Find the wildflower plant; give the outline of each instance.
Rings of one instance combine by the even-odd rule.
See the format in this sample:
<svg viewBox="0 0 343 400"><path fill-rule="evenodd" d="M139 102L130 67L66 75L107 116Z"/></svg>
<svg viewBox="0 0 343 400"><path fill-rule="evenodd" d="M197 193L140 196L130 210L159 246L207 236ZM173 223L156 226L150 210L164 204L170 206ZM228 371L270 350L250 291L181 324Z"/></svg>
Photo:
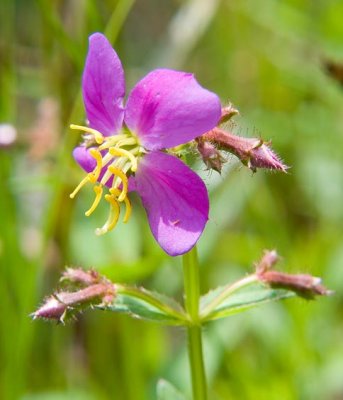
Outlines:
<svg viewBox="0 0 343 400"><path fill-rule="evenodd" d="M208 220L209 200L206 186L198 175L181 159L181 155L196 151L207 167L220 173L227 153L232 153L254 172L260 167L287 172L287 167L263 139L239 137L223 129L221 125L239 112L232 106L222 107L217 95L200 86L192 74L166 69L154 70L141 79L132 89L124 107L125 84L124 73L120 60L104 35L96 33L89 38L89 49L82 80L82 89L87 121L86 126L74 125L70 127L83 133L82 143L73 150L73 157L87 174L70 195L73 199L82 187L92 184L95 195L93 203L85 214L89 217L103 200L109 204L109 216L104 225L96 230L97 236L107 233L116 227L122 209L124 209L123 223L128 222L132 210L130 192L137 192L145 209L153 236L164 251L171 256L183 255L184 288L184 306L163 295L139 287L111 282L94 271L67 268L61 279L62 289L46 299L42 306L33 313L33 317L64 322L90 306L103 310L126 313L132 316L160 323L183 326L187 328L193 400L208 399L202 347L202 327L210 321L226 317L262 304L298 295L307 299L329 294L318 278L303 274L292 275L276 271L274 267L279 258L275 250L265 251L260 261L255 264L255 271L239 280L215 289L201 297L199 269L196 246ZM160 383L158 387L159 398L170 387L169 383ZM170 389L170 398L181 398L174 389Z"/></svg>

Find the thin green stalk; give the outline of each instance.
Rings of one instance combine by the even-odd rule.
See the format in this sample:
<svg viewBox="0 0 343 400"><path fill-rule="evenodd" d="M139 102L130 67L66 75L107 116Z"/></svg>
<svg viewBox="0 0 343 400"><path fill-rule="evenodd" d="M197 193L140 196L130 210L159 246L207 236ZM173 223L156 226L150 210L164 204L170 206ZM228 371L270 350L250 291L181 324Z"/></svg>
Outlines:
<svg viewBox="0 0 343 400"><path fill-rule="evenodd" d="M185 295L185 307L189 317L190 323L187 329L188 337L188 350L192 383L193 400L207 400L207 388L204 364L203 357L201 324L199 318L199 302L200 296L199 273L199 266L196 248L194 247L192 250L183 256L183 264Z"/></svg>
<svg viewBox="0 0 343 400"><path fill-rule="evenodd" d="M232 284L227 285L220 295L216 297L202 310L201 315L201 320L203 321L207 320L215 308L230 296L237 291L245 287L258 282L258 277L254 274L247 276Z"/></svg>
<svg viewBox="0 0 343 400"><path fill-rule="evenodd" d="M155 307L162 312L167 315L173 318L180 323L188 323L187 317L183 312L179 311L165 303L161 301L157 298L151 295L149 292L139 288L133 287L126 285L116 285L116 290L117 294L126 294L130 296L135 297L142 300Z"/></svg>

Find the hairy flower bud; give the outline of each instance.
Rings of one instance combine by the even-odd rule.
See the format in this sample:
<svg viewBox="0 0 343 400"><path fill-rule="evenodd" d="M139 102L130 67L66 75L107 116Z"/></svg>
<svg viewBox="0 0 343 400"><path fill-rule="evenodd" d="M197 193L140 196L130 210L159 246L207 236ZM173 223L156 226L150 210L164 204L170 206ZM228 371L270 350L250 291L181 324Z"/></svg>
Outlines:
<svg viewBox="0 0 343 400"><path fill-rule="evenodd" d="M101 277L99 273L98 272L94 270L90 270L86 271L80 268L66 268L66 269L63 273L61 279L61 281L67 281L71 283L77 283L82 284L86 286L93 284L98 283L106 278Z"/></svg>
<svg viewBox="0 0 343 400"><path fill-rule="evenodd" d="M204 141L201 137L196 139L197 144L197 148L200 154L203 161L207 167L209 169L213 169L219 173L221 173L222 165L225 160L224 159L220 152L215 146L215 145L209 142L205 141Z"/></svg>
<svg viewBox="0 0 343 400"><path fill-rule="evenodd" d="M312 299L317 295L328 295L333 293L325 288L321 283L321 279L307 274L289 274L276 271L271 269L275 265L279 258L275 250L270 251L266 250L261 260L256 265L256 277L262 282L274 288L278 288L290 290L294 292L298 295L307 299Z"/></svg>
<svg viewBox="0 0 343 400"><path fill-rule="evenodd" d="M219 121L218 125L220 125L228 121L234 116L239 114L239 111L235 108L234 108L232 104L230 104L227 106L222 108L221 113L221 117Z"/></svg>
<svg viewBox="0 0 343 400"><path fill-rule="evenodd" d="M31 314L33 319L44 318L42 319L55 320L64 323L66 320L87 307L98 305L110 304L114 299L116 290L115 285L94 271L84 271L80 269L76 269L68 268L63 274L61 281L69 280L70 283L86 286L80 290L60 291L46 298L42 306L38 310Z"/></svg>
<svg viewBox="0 0 343 400"><path fill-rule="evenodd" d="M263 255L261 259L258 263L255 264L256 272L259 276L263 274L272 268L280 259L279 255L277 254L276 250L265 250Z"/></svg>
<svg viewBox="0 0 343 400"><path fill-rule="evenodd" d="M218 128L215 128L201 136L201 139L205 142L209 142L217 146L218 149L230 152L239 158L241 162L253 171L256 172L257 168L264 168L286 172L288 168L270 147L270 142L266 142L258 138L244 138L225 131Z"/></svg>

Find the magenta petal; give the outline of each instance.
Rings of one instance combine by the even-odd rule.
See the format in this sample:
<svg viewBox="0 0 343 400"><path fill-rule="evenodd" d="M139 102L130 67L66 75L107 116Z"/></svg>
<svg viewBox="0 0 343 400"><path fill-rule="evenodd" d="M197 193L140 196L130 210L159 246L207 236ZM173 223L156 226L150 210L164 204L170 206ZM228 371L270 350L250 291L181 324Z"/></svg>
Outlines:
<svg viewBox="0 0 343 400"><path fill-rule="evenodd" d="M88 173L93 171L96 166L96 162L94 158L90 155L86 147L82 146L77 146L73 151L73 156L77 163Z"/></svg>
<svg viewBox="0 0 343 400"><path fill-rule="evenodd" d="M139 136L144 146L150 150L155 150L172 147L189 141L215 127L221 115L221 106L219 98L213 93L200 86L192 74L166 69L159 69L153 71L144 77L133 89L129 96L125 113L125 121L128 127Z"/></svg>
<svg viewBox="0 0 343 400"><path fill-rule="evenodd" d="M135 179L137 191L141 197L146 210L151 230L155 238L160 245L169 255L174 256L185 253L193 247L199 238L208 219L209 205L207 190L202 180L192 170L176 157L160 152L153 152L146 155L139 164Z"/></svg>
<svg viewBox="0 0 343 400"><path fill-rule="evenodd" d="M125 94L125 87L124 72L120 61L116 53L105 36L99 33L95 33L89 37L89 48L82 80L83 97L88 121L90 126L107 136L115 134L120 129L122 125L124 113L123 106L123 98Z"/></svg>

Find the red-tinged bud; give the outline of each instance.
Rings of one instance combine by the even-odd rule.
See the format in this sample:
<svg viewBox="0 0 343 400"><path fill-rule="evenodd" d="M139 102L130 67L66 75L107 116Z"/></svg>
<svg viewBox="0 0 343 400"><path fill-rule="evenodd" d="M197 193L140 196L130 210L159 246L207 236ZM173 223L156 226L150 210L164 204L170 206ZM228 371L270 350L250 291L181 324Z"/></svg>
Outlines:
<svg viewBox="0 0 343 400"><path fill-rule="evenodd" d="M221 173L222 165L225 160L218 149L216 148L214 144L210 143L211 142L204 141L200 138L196 139L197 144L197 148L201 156L203 161L207 167L209 169L213 169L219 173Z"/></svg>
<svg viewBox="0 0 343 400"><path fill-rule="evenodd" d="M290 290L294 292L299 296L303 297L307 299L313 299L317 295L328 295L332 293L332 292L328 290L321 284L321 280L320 278L305 274L289 274L283 273L276 271L268 271L259 276L260 280L274 288L280 288Z"/></svg>
<svg viewBox="0 0 343 400"><path fill-rule="evenodd" d="M257 168L264 168L286 172L288 168L270 147L270 142L265 142L261 139L255 138L244 138L225 131L218 128L215 128L201 136L202 140L216 145L218 149L230 152L239 158L242 163L255 172Z"/></svg>
<svg viewBox="0 0 343 400"><path fill-rule="evenodd" d="M98 272L94 270L90 270L86 271L80 268L67 268L63 273L61 279L61 281L66 281L72 283L77 283L86 286L93 284L98 283L102 280L104 280L104 278L100 276Z"/></svg>
<svg viewBox="0 0 343 400"><path fill-rule="evenodd" d="M265 250L263 255L261 259L258 263L255 263L256 270L256 274L262 274L271 269L280 259L279 255L277 254L276 250Z"/></svg>
<svg viewBox="0 0 343 400"><path fill-rule="evenodd" d="M274 288L278 288L290 290L294 292L298 295L307 299L312 299L318 295L328 295L333 294L321 284L321 279L307 274L288 274L272 270L273 267L279 259L279 257L274 249L271 251L265 251L261 260L255 265L257 278L262 282Z"/></svg>
<svg viewBox="0 0 343 400"><path fill-rule="evenodd" d="M222 108L221 113L221 117L219 121L218 125L220 125L228 121L234 116L239 114L239 111L235 108L234 108L232 104L230 104L227 106Z"/></svg>
<svg viewBox="0 0 343 400"><path fill-rule="evenodd" d="M43 319L54 320L64 323L66 320L87 307L91 307L97 305L107 305L111 303L115 296L115 285L107 281L105 281L100 283L94 284L80 290L71 292L66 291L58 292L47 298L42 306L38 310L30 315L35 319L41 318Z"/></svg>
<svg viewBox="0 0 343 400"><path fill-rule="evenodd" d="M61 322L65 321L66 314L68 306L59 300L57 296L53 295L53 296L46 298L42 306L38 310L31 314L32 319L44 318L42 319L55 320Z"/></svg>

